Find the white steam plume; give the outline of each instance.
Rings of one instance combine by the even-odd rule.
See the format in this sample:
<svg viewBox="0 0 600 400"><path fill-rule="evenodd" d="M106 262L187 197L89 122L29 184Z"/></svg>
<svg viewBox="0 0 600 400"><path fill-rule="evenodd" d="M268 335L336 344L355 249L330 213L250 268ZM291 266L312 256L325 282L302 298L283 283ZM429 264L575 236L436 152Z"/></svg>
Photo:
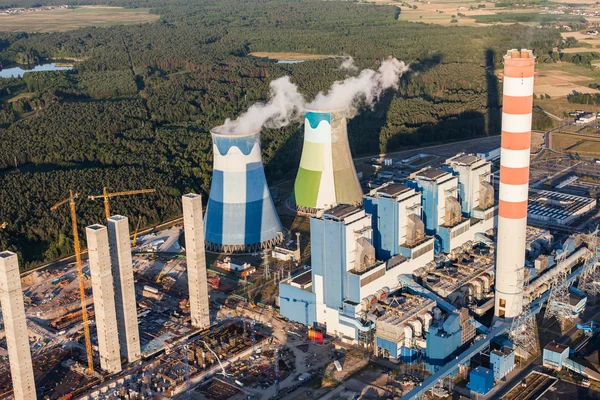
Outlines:
<svg viewBox="0 0 600 400"><path fill-rule="evenodd" d="M403 73L408 70L408 66L403 62L391 57L383 61L378 71L367 69L362 70L357 77L349 77L342 81L336 81L331 87L327 93L320 92L312 102L306 108L318 110L348 109L352 115L355 112L359 102L363 99L367 105L372 106L379 98L384 91L390 88L398 88L399 80Z"/></svg>
<svg viewBox="0 0 600 400"><path fill-rule="evenodd" d="M292 121L300 118L304 111L305 101L303 97L298 91L296 85L291 82L290 77L285 76L275 80L270 83L270 98L267 103L256 103L250 107L247 111L234 120L227 118L223 125L214 129L219 133L227 133L231 134L235 133L242 134L255 132L260 130L264 127L271 128L279 128L287 125Z"/></svg>
<svg viewBox="0 0 600 400"><path fill-rule="evenodd" d="M354 60L353 58L349 56L350 57L345 58L339 68L345 70L353 71L357 71L358 69L355 64L354 66Z"/></svg>

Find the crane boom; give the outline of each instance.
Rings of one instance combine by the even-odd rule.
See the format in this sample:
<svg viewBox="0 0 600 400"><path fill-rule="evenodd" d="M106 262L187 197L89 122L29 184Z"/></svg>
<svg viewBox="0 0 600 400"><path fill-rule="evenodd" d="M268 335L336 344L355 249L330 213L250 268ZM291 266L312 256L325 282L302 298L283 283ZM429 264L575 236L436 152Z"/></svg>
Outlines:
<svg viewBox="0 0 600 400"><path fill-rule="evenodd" d="M152 193L156 192L156 189L144 189L128 191L113 192L111 193L107 192L106 186L103 189L103 194L101 195L88 196L88 199L93 200L100 198L104 198L104 204L106 219L110 218L109 198L114 197L126 195L134 195L139 194Z"/></svg>
<svg viewBox="0 0 600 400"><path fill-rule="evenodd" d="M58 203L51 207L51 211L55 210L59 207L69 202L73 234L75 255L79 282L79 287L82 310L82 316L85 340L88 365L88 371L91 376L94 372L93 359L93 354L91 345L91 341L85 295L85 283L83 275L80 244L78 233L76 216L75 199L79 196L79 192L74 194L72 190L70 190L70 197Z"/></svg>

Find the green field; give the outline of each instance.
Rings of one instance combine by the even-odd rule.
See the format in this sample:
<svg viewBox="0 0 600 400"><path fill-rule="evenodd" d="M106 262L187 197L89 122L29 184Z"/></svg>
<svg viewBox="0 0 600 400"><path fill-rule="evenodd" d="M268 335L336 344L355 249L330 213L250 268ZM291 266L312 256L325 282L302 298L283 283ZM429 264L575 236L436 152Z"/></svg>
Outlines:
<svg viewBox="0 0 600 400"><path fill-rule="evenodd" d="M476 23L528 23L545 24L553 22L558 22L565 23L576 22L585 23L586 21L583 17L575 15L567 15L541 14L534 12L530 12L526 13L499 13L474 16Z"/></svg>
<svg viewBox="0 0 600 400"><path fill-rule="evenodd" d="M0 32L40 32L67 31L89 26L102 27L118 25L143 23L157 20L160 16L153 14L149 14L149 8L141 8L131 9L119 7L91 6L84 6L71 9L60 9L44 10L32 12L24 12L8 15L0 15Z"/></svg>

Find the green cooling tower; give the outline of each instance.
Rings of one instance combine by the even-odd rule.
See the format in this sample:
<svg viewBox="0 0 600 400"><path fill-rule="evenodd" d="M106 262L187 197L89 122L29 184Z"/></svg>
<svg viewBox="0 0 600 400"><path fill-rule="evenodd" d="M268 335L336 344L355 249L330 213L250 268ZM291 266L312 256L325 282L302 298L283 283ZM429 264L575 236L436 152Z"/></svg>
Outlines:
<svg viewBox="0 0 600 400"><path fill-rule="evenodd" d="M306 110L305 117L304 144L300 164L293 191L292 200L299 212L314 215L320 210L328 209L338 204L362 204L362 190L356 173L349 146L346 123L345 110L326 111L322 110Z"/></svg>

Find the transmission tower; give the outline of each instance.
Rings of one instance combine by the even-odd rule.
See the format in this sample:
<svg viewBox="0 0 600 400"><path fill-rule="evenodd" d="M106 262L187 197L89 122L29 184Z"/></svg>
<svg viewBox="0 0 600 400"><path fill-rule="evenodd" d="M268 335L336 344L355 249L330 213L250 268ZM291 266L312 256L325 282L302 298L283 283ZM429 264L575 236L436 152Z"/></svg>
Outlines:
<svg viewBox="0 0 600 400"><path fill-rule="evenodd" d="M509 334L511 340L515 347L532 354L536 352L538 348L537 327L535 315L530 312L530 299L524 296L522 310L519 316L513 320ZM522 273L518 272L518 283L520 286L522 281L523 293L527 293L528 279L524 279Z"/></svg>
<svg viewBox="0 0 600 400"><path fill-rule="evenodd" d="M591 252L590 256L586 260L579 281L578 288L583 291L592 296L598 296L600 293L600 266L598 256L600 252L598 237L598 228L596 228L594 232L584 236L584 240Z"/></svg>
<svg viewBox="0 0 600 400"><path fill-rule="evenodd" d="M546 310L543 319L548 320L555 316L560 326L561 332L564 332L568 321L573 317L569 300L569 288L570 284L567 282L568 272L567 270L561 270L558 274L555 280L551 282L549 299L546 306Z"/></svg>

